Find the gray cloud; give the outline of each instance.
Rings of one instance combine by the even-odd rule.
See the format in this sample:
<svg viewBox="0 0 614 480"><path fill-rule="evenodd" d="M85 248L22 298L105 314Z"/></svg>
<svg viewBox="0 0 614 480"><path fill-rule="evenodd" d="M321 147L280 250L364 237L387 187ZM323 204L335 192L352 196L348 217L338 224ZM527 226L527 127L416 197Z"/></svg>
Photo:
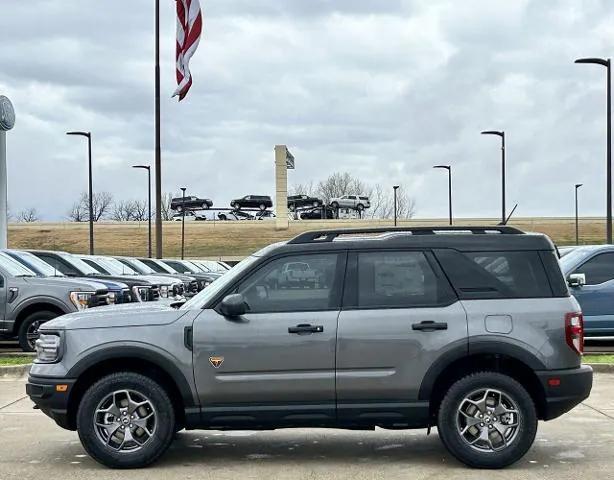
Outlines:
<svg viewBox="0 0 614 480"><path fill-rule="evenodd" d="M585 183L581 199L585 214L602 214L605 195L604 165L605 155L605 72L598 67L573 65L574 57L611 55L614 32L614 11L608 1L470 0L405 1L201 0L205 13L205 35L193 62L194 87L181 105L169 98L174 88L174 2L162 2L163 141L164 191L174 191L185 185L194 193L213 197L217 205L226 205L232 196L273 192L273 145L286 142L297 156L297 170L290 172L290 183L317 180L337 170L353 171L368 181L403 185L417 201L418 216L446 216L446 178L431 166L442 162L453 165L456 215L496 217L499 213L499 153L497 139L479 136L482 129L505 129L508 136L508 204L519 203L518 215L572 215L573 183ZM14 211L33 206L48 219L59 219L86 186L85 142L63 135L69 129L85 129L94 132L95 188L110 191L119 199L145 196L144 178L128 166L153 161L153 3L146 0L74 1L69 10L60 0L4 1L0 21L0 92L14 99L19 122L9 138L9 201Z"/></svg>

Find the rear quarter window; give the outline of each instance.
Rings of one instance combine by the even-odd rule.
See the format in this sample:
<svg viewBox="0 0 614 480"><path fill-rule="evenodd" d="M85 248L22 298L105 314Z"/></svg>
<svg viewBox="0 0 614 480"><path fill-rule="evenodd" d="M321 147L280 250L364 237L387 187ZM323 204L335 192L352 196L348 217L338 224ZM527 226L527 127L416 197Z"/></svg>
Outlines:
<svg viewBox="0 0 614 480"><path fill-rule="evenodd" d="M454 250L440 250L436 252L438 259L460 297L466 299L511 298L545 298L553 296L553 292L539 253L535 251L500 251L478 252L461 252Z"/></svg>

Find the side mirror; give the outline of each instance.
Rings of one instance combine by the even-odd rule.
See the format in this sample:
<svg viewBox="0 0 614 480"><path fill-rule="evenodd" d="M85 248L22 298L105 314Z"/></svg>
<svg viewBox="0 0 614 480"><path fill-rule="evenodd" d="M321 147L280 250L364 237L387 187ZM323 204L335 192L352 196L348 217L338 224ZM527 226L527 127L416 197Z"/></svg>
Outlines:
<svg viewBox="0 0 614 480"><path fill-rule="evenodd" d="M586 284L586 278L585 274L581 273L573 273L575 274L570 274L567 280L569 287L581 287Z"/></svg>
<svg viewBox="0 0 614 480"><path fill-rule="evenodd" d="M221 302L219 310L221 314L227 317L239 317L246 314L248 310L248 306L242 294L232 294L225 297Z"/></svg>

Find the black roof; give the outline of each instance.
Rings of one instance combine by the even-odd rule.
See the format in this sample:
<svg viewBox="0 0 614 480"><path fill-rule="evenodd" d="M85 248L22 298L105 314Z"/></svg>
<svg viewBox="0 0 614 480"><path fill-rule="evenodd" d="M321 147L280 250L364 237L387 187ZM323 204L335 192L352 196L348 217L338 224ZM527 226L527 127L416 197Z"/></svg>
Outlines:
<svg viewBox="0 0 614 480"><path fill-rule="evenodd" d="M513 227L503 226L445 226L443 227L387 227L319 230L302 233L281 246L281 249L295 252L310 249L367 249L408 247L423 248L452 248L465 251L531 250L553 250L554 246L550 239L542 234L526 233Z"/></svg>

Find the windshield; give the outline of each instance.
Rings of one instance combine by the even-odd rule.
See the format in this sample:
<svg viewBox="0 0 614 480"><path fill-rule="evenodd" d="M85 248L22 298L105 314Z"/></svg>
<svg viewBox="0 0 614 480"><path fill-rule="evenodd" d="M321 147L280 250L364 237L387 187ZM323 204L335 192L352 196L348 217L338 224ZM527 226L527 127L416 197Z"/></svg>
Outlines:
<svg viewBox="0 0 614 480"><path fill-rule="evenodd" d="M8 255L13 255L21 259L26 263L32 265L33 268L39 271L42 276L47 277L63 277L64 274L38 257L31 253L27 252L20 251L18 252L12 252Z"/></svg>
<svg viewBox="0 0 614 480"><path fill-rule="evenodd" d="M567 254L559 260L564 275L568 275L574 269L582 263L584 259L588 258L594 250L587 248L576 248Z"/></svg>
<svg viewBox="0 0 614 480"><path fill-rule="evenodd" d="M135 271L140 274L147 274L147 275L156 273L156 271L147 265L143 262L137 259L131 258L126 259L121 259L122 263L126 263Z"/></svg>
<svg viewBox="0 0 614 480"><path fill-rule="evenodd" d="M77 269L81 274L86 275L98 275L101 273L89 265L79 258L70 254L57 253L61 256L62 260L63 259Z"/></svg>
<svg viewBox="0 0 614 480"><path fill-rule="evenodd" d="M119 261L113 258L105 257L96 257L95 259L96 263L99 263L103 268L109 272L114 275L136 275L136 273L133 269Z"/></svg>
<svg viewBox="0 0 614 480"><path fill-rule="evenodd" d="M221 277L203 290L180 307L180 309L184 310L201 309L207 302L230 284L240 275L259 259L259 257L252 255L239 262L236 266L225 275Z"/></svg>
<svg viewBox="0 0 614 480"><path fill-rule="evenodd" d="M31 270L21 264L17 261L13 259L4 252L0 252L0 267L4 270L10 275L16 277L36 277L36 274Z"/></svg>

